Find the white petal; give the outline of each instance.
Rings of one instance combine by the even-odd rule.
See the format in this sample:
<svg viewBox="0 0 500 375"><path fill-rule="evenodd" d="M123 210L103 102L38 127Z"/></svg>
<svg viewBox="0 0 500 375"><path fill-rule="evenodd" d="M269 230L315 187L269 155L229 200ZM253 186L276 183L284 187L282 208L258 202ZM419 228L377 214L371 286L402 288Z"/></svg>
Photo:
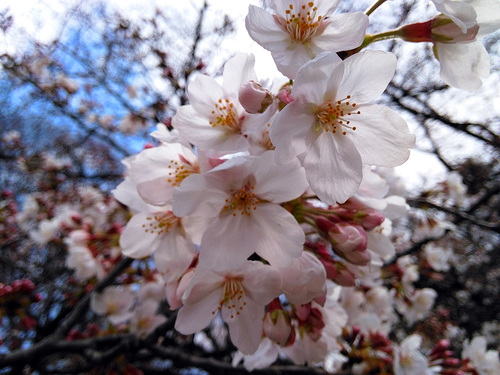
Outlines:
<svg viewBox="0 0 500 375"><path fill-rule="evenodd" d="M226 127L214 127L209 123L214 115L210 114L206 115L201 114L195 110L192 105L178 107L176 115L172 119L172 124L178 131L180 135L196 146L205 149L216 149L222 152L232 152L245 151L248 147L248 142L239 131ZM213 102L212 110L216 102Z"/></svg>
<svg viewBox="0 0 500 375"><path fill-rule="evenodd" d="M205 179L205 175L192 175L183 180L180 187L174 190L172 207L175 215L179 217L183 217L189 214L194 214L198 216L209 217L218 215L218 214L224 205L224 201L227 196L225 192L218 189L215 189L208 185Z"/></svg>
<svg viewBox="0 0 500 375"><path fill-rule="evenodd" d="M197 267L190 284L183 297L183 301L184 305L179 312L176 320L175 327L178 331L184 334L190 334L198 331L206 327L215 315L222 295L222 289L224 282L224 278L217 274L201 267Z"/></svg>
<svg viewBox="0 0 500 375"><path fill-rule="evenodd" d="M271 126L270 138L276 149L275 157L278 164L283 164L291 160L296 156L305 152L314 141L317 135L315 131L315 123L316 119L313 113L313 109L311 104L301 104L294 101L286 106L281 112L276 115Z"/></svg>
<svg viewBox="0 0 500 375"><path fill-rule="evenodd" d="M179 279L186 270L192 261L195 251L194 245L184 234L177 230L175 230L165 236L161 246L156 250L154 258L156 267L164 276L165 282L170 282Z"/></svg>
<svg viewBox="0 0 500 375"><path fill-rule="evenodd" d="M214 220L202 237L199 262L206 267L216 270L222 270L240 267L251 254L255 252L264 258L272 265L286 265L291 263L293 257L298 257L302 251L302 246L305 239L303 231L292 215L278 204L259 204L256 210L252 212L250 216L238 214L234 217L231 212L224 214Z"/></svg>
<svg viewBox="0 0 500 375"><path fill-rule="evenodd" d="M301 166L299 162L296 158L282 165L276 164L275 160L274 151L267 151L253 162L253 174L256 179L255 194L260 198L275 203L280 203L292 200L304 193L308 185L305 175L305 171Z"/></svg>
<svg viewBox="0 0 500 375"><path fill-rule="evenodd" d="M254 55L242 53L237 53L234 57L227 61L224 68L223 77L223 89L226 96L227 97L231 96L237 98L241 86L251 80L257 81L257 77L254 69L255 59Z"/></svg>
<svg viewBox="0 0 500 375"><path fill-rule="evenodd" d="M308 151L302 164L306 170L306 175L312 189L322 201L328 204L343 203L355 193L362 179L362 163L360 154L351 140L347 137L340 134L333 134L323 132L312 147Z"/></svg>
<svg viewBox="0 0 500 375"><path fill-rule="evenodd" d="M204 234L201 241L199 263L205 267L218 271L237 268L243 265L248 257L254 252L259 237L261 228L254 222L253 217L238 214L234 216L230 213L226 213L218 217L214 218L211 224L207 229Z"/></svg>
<svg viewBox="0 0 500 375"><path fill-rule="evenodd" d="M253 216L256 216L256 220L261 227L261 236L257 240L257 244L255 250L256 253L265 259L273 266L278 267L287 266L291 264L293 259L299 257L302 252L305 239L304 232L293 216L281 206L273 204L260 204L257 210Z"/></svg>
<svg viewBox="0 0 500 375"><path fill-rule="evenodd" d="M251 354L256 351L260 343L262 336L263 325L264 307L263 305L246 304L244 311L243 309L237 319L231 320L227 320L231 340L240 351L245 354Z"/></svg>
<svg viewBox="0 0 500 375"><path fill-rule="evenodd" d="M336 92L337 88L341 81L344 73L344 67L341 59L334 53L323 53L311 61L301 67L298 73L292 89L292 96L301 102L314 103L319 106L325 102L325 94L332 91Z"/></svg>
<svg viewBox="0 0 500 375"><path fill-rule="evenodd" d="M172 183L167 181L167 176L162 176L155 179L148 181L142 182L137 185L137 190L141 198L146 202L152 205L162 206L167 204L171 204L173 193L173 188Z"/></svg>
<svg viewBox="0 0 500 375"><path fill-rule="evenodd" d="M249 5L249 12L245 20L247 30L252 38L263 47L271 51L275 49L277 45L281 45L289 41L289 36L279 24L275 20L272 14L254 5Z"/></svg>
<svg viewBox="0 0 500 375"><path fill-rule="evenodd" d="M325 51L344 51L358 47L363 42L369 22L368 16L359 12L349 13L331 15L327 21L329 23L322 33L314 37L313 44Z"/></svg>
<svg viewBox="0 0 500 375"><path fill-rule="evenodd" d="M211 313L217 310L218 303L221 297L221 289L208 289L204 299L196 301L192 303L184 304L182 308L180 309L176 320L175 327L176 330L183 334L191 334L199 331L205 328L211 321L215 315Z"/></svg>
<svg viewBox="0 0 500 375"><path fill-rule="evenodd" d="M413 147L415 142L415 135L410 133L405 120L394 111L384 106L374 105L361 105L358 108L362 114L350 116L351 126L355 126L357 130L349 132L350 138L356 146L362 158L364 164L369 164L387 167L392 167L400 165L408 159L409 155L409 148Z"/></svg>
<svg viewBox="0 0 500 375"><path fill-rule="evenodd" d="M497 0L467 0L467 2L473 6L475 11L477 15L477 22L479 23L480 27L477 37L479 39L486 35L494 32L500 28L500 2Z"/></svg>
<svg viewBox="0 0 500 375"><path fill-rule="evenodd" d="M369 102L375 99L381 95L394 75L397 60L394 54L387 52L375 50L366 50L347 58L344 62L345 67L343 80L337 92L337 100L341 100L349 95L352 97L352 101L360 104Z"/></svg>
<svg viewBox="0 0 500 375"><path fill-rule="evenodd" d="M153 253L158 247L161 241L161 236L156 233L149 230L150 223L154 225L151 219L154 215L147 213L137 213L130 219L120 237L120 244L122 252L125 256L137 259L143 258L152 255Z"/></svg>
<svg viewBox="0 0 500 375"><path fill-rule="evenodd" d="M212 110L214 110L214 106L224 95L222 88L213 78L203 75L199 75L188 85L188 93L191 106L199 113L205 116L210 116Z"/></svg>
<svg viewBox="0 0 500 375"><path fill-rule="evenodd" d="M468 90L475 90L480 88L482 84L481 79L489 77L490 67L490 59L488 53L480 41L474 41L469 43L446 44L442 43L436 43L438 52L438 56L441 66L441 77L445 83L458 88Z"/></svg>
<svg viewBox="0 0 500 375"><path fill-rule="evenodd" d="M125 178L112 192L113 196L121 203L127 206L134 212L141 212L148 211L150 206L143 201L138 194L136 184L129 178Z"/></svg>

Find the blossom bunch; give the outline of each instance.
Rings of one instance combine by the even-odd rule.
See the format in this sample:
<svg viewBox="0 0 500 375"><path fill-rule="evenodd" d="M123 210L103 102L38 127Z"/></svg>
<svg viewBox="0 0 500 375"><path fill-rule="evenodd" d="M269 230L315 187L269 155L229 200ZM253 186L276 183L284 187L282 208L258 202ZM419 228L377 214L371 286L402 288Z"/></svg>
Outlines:
<svg viewBox="0 0 500 375"><path fill-rule="evenodd" d="M399 166L407 160L415 139L404 119L392 109L377 103L396 71L396 57L390 52L363 48L383 37L365 34L373 8L364 13L334 14L339 1L270 1L270 12L251 5L245 23L250 36L271 53L280 72L289 80L276 91L266 86L254 71L254 55L238 53L226 63L221 80L198 74L188 85L189 104L179 107L168 128L162 123L152 135L159 143L125 159L126 178L114 191L114 196L134 213L119 237L122 255L137 259L153 257L171 309L178 309L175 328L184 335L198 333L219 317L227 324L231 340L238 350L234 363L243 360L247 368L263 367L282 355L297 364L324 362L336 352L331 369L341 369L355 351L370 348L381 353L376 362L391 366L395 373L403 374L413 362L420 373L432 372L442 358L453 366L449 353L438 348L426 358L419 350L420 338L411 336L394 348L387 337L400 317L411 325L427 317L437 295L433 288L415 289L420 272L411 257L403 257L384 271L391 284L384 284L382 269L397 253L391 241L391 221L406 214L408 207L403 197L389 194L391 187L383 169ZM390 35L410 41L436 42L444 81L474 89L485 71L483 62L471 72L472 78L465 83L454 80L442 44L472 42L483 25L473 6L465 6L465 15L456 9L458 1L434 1L441 14L430 25L428 40L420 36L420 25L403 27ZM131 290L107 290L93 300L93 311L107 315L112 322L127 321L132 307ZM448 19L460 29L451 32L464 34L448 39ZM366 356L357 371L374 371L370 366ZM346 340L349 332L369 341ZM430 249L429 263L439 270L432 257ZM259 365L251 364L259 356Z"/></svg>

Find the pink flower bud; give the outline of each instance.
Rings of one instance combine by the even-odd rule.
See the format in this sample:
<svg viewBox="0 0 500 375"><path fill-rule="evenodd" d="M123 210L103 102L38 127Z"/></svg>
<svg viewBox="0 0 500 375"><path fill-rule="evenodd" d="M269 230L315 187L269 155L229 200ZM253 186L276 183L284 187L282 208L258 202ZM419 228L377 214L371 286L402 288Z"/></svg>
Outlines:
<svg viewBox="0 0 500 375"><path fill-rule="evenodd" d="M303 321L305 321L309 315L311 310L311 303L307 303L307 304L300 305L296 305L295 308L295 312L298 320Z"/></svg>
<svg viewBox="0 0 500 375"><path fill-rule="evenodd" d="M284 346L289 340L292 330L292 328L289 315L285 310L276 309L275 310L267 312L264 318L263 324L265 336L277 343L281 346Z"/></svg>
<svg viewBox="0 0 500 375"><path fill-rule="evenodd" d="M461 360L457 358L446 358L445 360L444 358L443 364L450 366L456 367L454 366L460 366Z"/></svg>
<svg viewBox="0 0 500 375"><path fill-rule="evenodd" d="M466 32L462 32L462 29L449 18L443 15L439 15L433 19L432 30L432 40L436 42L445 43L454 43L461 42L470 41L474 40L479 30L479 26L477 23L472 27L468 28Z"/></svg>
<svg viewBox="0 0 500 375"><path fill-rule="evenodd" d="M474 40L479 30L479 26L477 23L471 27L464 33L461 28L448 17L442 14L426 22L410 24L404 26L399 29L399 35L403 40L411 42L430 42L451 43L455 43Z"/></svg>
<svg viewBox="0 0 500 375"><path fill-rule="evenodd" d="M354 274L345 267L342 263L338 262L336 263L337 275L333 278L330 279L332 280L339 285L348 287L350 286L354 286L356 278Z"/></svg>
<svg viewBox="0 0 500 375"><path fill-rule="evenodd" d="M380 225L384 222L385 218L382 214L375 210L370 208L366 208L359 211L355 215L353 220L363 226L364 229L369 231Z"/></svg>
<svg viewBox="0 0 500 375"><path fill-rule="evenodd" d="M365 230L361 226L345 223L339 223L331 226L328 232L328 235L334 249L343 253L358 252L366 250L367 246L367 236Z"/></svg>
<svg viewBox="0 0 500 375"><path fill-rule="evenodd" d="M286 85L277 95L276 97L280 100L283 105L283 107L288 104L294 101L294 99L291 94L291 88L293 88L289 85Z"/></svg>
<svg viewBox="0 0 500 375"><path fill-rule="evenodd" d="M269 91L265 89L259 84L254 81L249 81L240 88L239 95L239 101L245 110L250 113L263 113L267 108L274 100L273 95Z"/></svg>

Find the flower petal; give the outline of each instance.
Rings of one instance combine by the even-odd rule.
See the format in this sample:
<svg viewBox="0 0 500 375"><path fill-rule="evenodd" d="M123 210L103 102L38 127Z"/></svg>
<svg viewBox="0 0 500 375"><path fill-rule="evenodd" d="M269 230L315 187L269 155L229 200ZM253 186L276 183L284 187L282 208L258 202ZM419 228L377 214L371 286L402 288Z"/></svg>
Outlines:
<svg viewBox="0 0 500 375"><path fill-rule="evenodd" d="M205 266L218 271L228 269L240 267L251 254L255 252L267 260L271 265L284 266L291 264L292 258L300 256L305 238L303 231L293 216L281 206L274 204L259 204L256 210L249 215L239 215L233 216L231 212L224 214L214 220L202 237L199 262Z"/></svg>
<svg viewBox="0 0 500 375"><path fill-rule="evenodd" d="M441 65L441 77L444 82L450 85L461 89L470 90L475 90L480 88L482 84L482 78L488 78L490 71L490 59L488 53L482 43L478 41L473 42L452 44L436 43L438 54L437 55Z"/></svg>
<svg viewBox="0 0 500 375"><path fill-rule="evenodd" d="M276 149L275 156L277 164L283 164L291 160L296 156L305 152L314 141L316 137L315 126L316 119L311 104L301 104L294 101L286 106L281 112L276 115L271 125L270 138Z"/></svg>
<svg viewBox="0 0 500 375"><path fill-rule="evenodd" d="M223 90L226 97L232 97L237 98L241 86L251 80L257 81L257 76L254 69L255 59L253 54L237 53L234 57L228 60L224 67L223 78Z"/></svg>
<svg viewBox="0 0 500 375"><path fill-rule="evenodd" d="M277 165L274 158L275 151L267 151L254 161L253 166L253 174L256 180L255 193L259 198L275 203L280 203L292 200L304 193L308 185L305 175L305 171L301 166L299 162L296 158L282 165Z"/></svg>
<svg viewBox="0 0 500 375"><path fill-rule="evenodd" d="M328 204L343 203L355 193L362 179L362 164L361 157L353 142L349 138L338 133L334 135L323 132L318 138L316 142L308 151L304 158L303 165L306 170L306 175L312 189L322 201Z"/></svg>
<svg viewBox="0 0 500 375"><path fill-rule="evenodd" d="M384 106L374 105L362 105L358 107L361 113L350 117L351 121L350 125L356 127L355 131L350 132L352 142L355 144L362 158L364 164L369 164L387 167L392 167L400 165L408 159L410 153L409 148L413 147L415 143L415 135L410 133L406 121L394 111Z"/></svg>
<svg viewBox="0 0 500 375"><path fill-rule="evenodd" d="M326 22L328 22L328 26L326 26L322 33L314 37L313 44L325 51L339 51L352 49L360 46L364 39L366 30L369 24L368 16L359 12L347 13L331 15Z"/></svg>
<svg viewBox="0 0 500 375"><path fill-rule="evenodd" d="M323 53L301 67L298 73L292 89L292 96L297 100L301 102L313 103L320 105L325 103L325 93L331 94L332 88L337 88L341 81L344 73L344 67L341 59L334 53Z"/></svg>
<svg viewBox="0 0 500 375"><path fill-rule="evenodd" d="M344 60L345 69L343 79L337 91L337 99L340 100L350 95L353 101L359 104L370 102L381 95L394 75L397 60L394 54L387 52L375 50L367 50L358 53Z"/></svg>
<svg viewBox="0 0 500 375"><path fill-rule="evenodd" d="M210 217L218 215L224 204L225 199L227 195L224 191L214 188L207 184L204 175L195 174L190 176L183 180L180 187L174 190L172 207L175 215L179 217L185 216L189 214L194 214L198 216Z"/></svg>

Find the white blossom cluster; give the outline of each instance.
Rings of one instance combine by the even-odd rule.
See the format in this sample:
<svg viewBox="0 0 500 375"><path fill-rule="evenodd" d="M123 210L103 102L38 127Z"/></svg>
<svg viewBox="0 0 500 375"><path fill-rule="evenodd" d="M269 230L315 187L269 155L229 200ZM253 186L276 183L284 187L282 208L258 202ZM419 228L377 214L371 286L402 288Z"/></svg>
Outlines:
<svg viewBox="0 0 500 375"><path fill-rule="evenodd" d="M171 122L173 131L160 123L153 135L160 143L124 160L126 179L113 191L115 198L134 213L119 237L120 252L127 257L142 259L153 256L158 274L136 288L115 285L92 297L92 311L106 316L114 324L128 323L130 331L144 336L166 320L157 314L159 303L165 296L171 310L179 309L175 327L182 334L194 334L204 329L218 316L227 324L230 338L238 350L233 361L251 369L269 366L280 356L299 364L321 364L330 371L340 370L354 349L369 348L373 360L391 364L394 374L428 374L448 370L451 362L445 342L436 346L431 353L422 354L420 335L411 335L395 346L388 338L395 324L403 321L410 325L427 317L438 294L431 288L418 289L413 285L420 277L419 267L411 256L400 257L383 276L381 267L396 256L391 237L392 221L406 215L408 208L404 198L396 193L399 183L387 171L405 162L416 140L404 119L391 108L374 103L390 82L396 70L397 58L389 52L362 48L378 40L366 34L370 13L334 13L340 1L270 0L269 11L252 5L245 22L250 36L271 53L280 72L290 81L274 92L256 77L253 55L238 53L225 64L221 83L210 76L199 75L188 85L189 105L180 106ZM500 28L500 3L495 0L432 0L440 14L429 22L401 27L391 35L409 41L434 43L443 81L463 89L475 89L489 73L489 57L478 38ZM47 243L64 227L69 251L67 266L74 270L77 280L101 279L105 272L101 261L87 245L94 232L108 224L98 222L91 211L110 208L91 190L80 192L81 206L77 211L89 214L76 216L71 206L59 208L57 214L41 221L30 237L39 244ZM487 350L481 336L467 343L462 354L479 374L497 374L498 353ZM449 250L426 245L425 259L434 271L448 271ZM460 205L465 199L464 184L452 174L447 181L451 203ZM445 230L428 224L415 235L432 238L432 230ZM354 373L371 372L367 361L351 366ZM30 199L20 217L36 210L36 200ZM131 132L135 119L127 116L120 126ZM71 82L65 81L70 92Z"/></svg>

